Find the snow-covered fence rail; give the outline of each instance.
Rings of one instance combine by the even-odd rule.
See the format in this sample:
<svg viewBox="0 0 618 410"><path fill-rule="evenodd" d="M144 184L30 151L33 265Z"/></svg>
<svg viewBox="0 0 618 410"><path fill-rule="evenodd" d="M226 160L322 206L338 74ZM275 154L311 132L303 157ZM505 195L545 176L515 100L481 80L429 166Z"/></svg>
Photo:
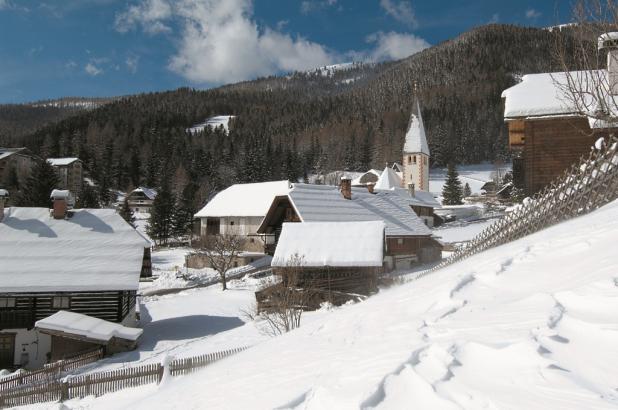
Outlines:
<svg viewBox="0 0 618 410"><path fill-rule="evenodd" d="M490 248L498 246L518 239L574 217L588 213L618 198L618 139L614 137L607 141L597 142L588 157L583 157L579 163L565 171L564 175L554 181L531 199L527 199L519 206L500 220L491 225L470 241L465 247L460 249L432 269L420 273L416 279Z"/></svg>
<svg viewBox="0 0 618 410"><path fill-rule="evenodd" d="M42 382L47 382L54 379L58 379L64 372L77 369L83 366L97 361L103 357L103 349L96 349L96 350L78 355L67 359L57 361L47 365L42 369L34 371L29 371L20 373L4 378L0 379L0 392L18 388Z"/></svg>
<svg viewBox="0 0 618 410"><path fill-rule="evenodd" d="M58 379L53 379L43 383L37 383L6 391L0 391L0 408L32 404L53 401L62 401L77 398L81 398L92 395L97 396L118 391L127 388L156 383L160 383L166 370L166 366L160 363L154 363L133 367L129 367L108 371L76 376L69 376L62 380ZM172 376L191 373L216 361L230 356L246 349L246 347L242 347L223 351L186 358L177 359L170 362L167 369Z"/></svg>

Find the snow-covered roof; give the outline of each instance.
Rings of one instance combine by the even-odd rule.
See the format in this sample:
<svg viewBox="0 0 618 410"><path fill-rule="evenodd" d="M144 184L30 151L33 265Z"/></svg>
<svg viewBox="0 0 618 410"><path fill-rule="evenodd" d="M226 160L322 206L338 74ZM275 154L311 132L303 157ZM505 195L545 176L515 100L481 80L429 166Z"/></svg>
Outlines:
<svg viewBox="0 0 618 410"><path fill-rule="evenodd" d="M149 243L112 209L82 209L73 211L68 219L54 219L47 208L26 208L14 207L8 209L0 225L0 292L79 291L112 290L137 290L145 247L151 247Z"/></svg>
<svg viewBox="0 0 618 410"><path fill-rule="evenodd" d="M49 158L48 157L47 162L53 166L66 166L71 164L76 161L80 161L79 158L75 157L67 157L65 158Z"/></svg>
<svg viewBox="0 0 618 410"><path fill-rule="evenodd" d="M395 170L387 166L386 166L384 170L381 174L377 182L376 181L375 189L388 190L394 189L396 188L400 188L402 184L401 178L397 174Z"/></svg>
<svg viewBox="0 0 618 410"><path fill-rule="evenodd" d="M384 223L380 221L369 221L367 222L342 222L284 223L275 253L271 263L272 267L283 267L288 265L295 255L301 258L300 266L365 267L371 266L375 267L382 266L383 261L384 237Z"/></svg>
<svg viewBox="0 0 618 410"><path fill-rule="evenodd" d="M7 197L9 196L9 192L5 189L0 189L0 197Z"/></svg>
<svg viewBox="0 0 618 410"><path fill-rule="evenodd" d="M6 148L0 147L0 160L9 157L9 156L22 151L26 150L27 149L22 147L20 148Z"/></svg>
<svg viewBox="0 0 618 410"><path fill-rule="evenodd" d="M551 116L561 116L579 114L577 109L565 90L569 83L569 78L577 83L587 83L588 79L599 78L593 82L606 82L607 70L595 70L593 71L573 71L568 75L563 72L534 74L524 75L520 83L503 91L502 96L505 100L505 110L504 115L505 119L528 117ZM594 96L590 95L590 105L592 105Z"/></svg>
<svg viewBox="0 0 618 410"><path fill-rule="evenodd" d="M66 190L55 189L51 191L50 198L55 199L67 199L71 196L70 191Z"/></svg>
<svg viewBox="0 0 618 410"><path fill-rule="evenodd" d="M148 198L152 200L154 200L157 194L157 191L151 188L143 187L139 187L130 192L132 193L130 194L137 193L142 193Z"/></svg>
<svg viewBox="0 0 618 410"><path fill-rule="evenodd" d="M400 188L396 188L391 191L399 195L411 206L416 206L436 208L440 208L441 206L439 202L434 198L432 193L428 191L415 190L414 196L411 195L409 189Z"/></svg>
<svg viewBox="0 0 618 410"><path fill-rule="evenodd" d="M265 182L260 183L238 184L233 185L220 192L197 213L194 216L198 218L211 217L240 216L265 216L275 196L284 195L288 193L290 189L290 183L286 180L281 181Z"/></svg>
<svg viewBox="0 0 618 410"><path fill-rule="evenodd" d="M408 128L405 138L404 153L423 153L429 156L430 153L427 141L419 103L417 100L410 117Z"/></svg>
<svg viewBox="0 0 618 410"><path fill-rule="evenodd" d="M364 182L360 181L367 176L371 176L372 175L379 178L382 173L380 170L374 169L370 169L370 170L364 173L363 173L359 176L352 178L351 184L354 186L366 185L368 183Z"/></svg>
<svg viewBox="0 0 618 410"><path fill-rule="evenodd" d="M52 315L36 322L35 327L42 330L47 330L66 333L70 335L75 335L98 341L109 342L113 337L133 341L137 340L143 332L143 329L126 327L119 324L75 312L65 311L59 311Z"/></svg>
<svg viewBox="0 0 618 410"><path fill-rule="evenodd" d="M348 200L341 195L338 188L333 186L302 184L294 184L288 196L302 222L347 222L370 221L384 221L386 228L386 235L391 236L420 236L431 235L431 231L412 210L407 200L393 191L378 191L374 194L370 193L364 188L352 188L352 199Z"/></svg>

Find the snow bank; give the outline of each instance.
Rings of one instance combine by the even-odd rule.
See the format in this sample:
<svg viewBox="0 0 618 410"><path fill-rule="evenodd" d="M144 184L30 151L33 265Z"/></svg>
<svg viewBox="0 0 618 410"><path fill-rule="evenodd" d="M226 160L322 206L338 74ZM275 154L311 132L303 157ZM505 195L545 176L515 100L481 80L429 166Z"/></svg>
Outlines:
<svg viewBox="0 0 618 410"><path fill-rule="evenodd" d="M66 311L60 311L35 323L35 327L42 330L60 331L69 334L82 336L91 339L107 342L114 337L134 341L138 339L143 332L143 329L125 327L117 323L107 321L78 313Z"/></svg>
<svg viewBox="0 0 618 410"><path fill-rule="evenodd" d="M271 265L275 267L282 267L287 266L292 258L296 255L302 258L301 266L311 266L322 267L327 266L354 267L383 266L384 232L385 227L383 221L371 221L369 222L334 222L321 223L317 222L299 223L284 223L282 231Z"/></svg>
<svg viewBox="0 0 618 410"><path fill-rule="evenodd" d="M160 392L144 388L122 396L100 397L87 403L93 409L133 408L144 409L224 408L229 409L264 408L342 409L375 408L551 409L615 409L618 405L616 370L618 364L617 267L615 245L618 240L618 206L617 201L590 214L550 228L515 242L489 250L416 281L386 290L364 302L338 309L285 335L268 340L192 375L177 379Z"/></svg>

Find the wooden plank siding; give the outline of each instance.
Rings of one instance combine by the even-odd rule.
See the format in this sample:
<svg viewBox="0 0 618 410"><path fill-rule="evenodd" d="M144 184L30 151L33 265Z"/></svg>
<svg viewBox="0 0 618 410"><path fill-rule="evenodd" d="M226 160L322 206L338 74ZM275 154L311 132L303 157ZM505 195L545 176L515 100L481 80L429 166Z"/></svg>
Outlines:
<svg viewBox="0 0 618 410"><path fill-rule="evenodd" d="M15 307L0 309L0 329L9 328L32 328L37 320L43 319L61 310L67 310L114 322L121 322L129 313L136 303L136 291L103 291L99 292L67 292L33 293L8 293L0 294L0 298L15 298ZM66 308L53 307L53 298L56 296L70 297L70 306ZM17 316L21 318L20 323L14 323L10 319Z"/></svg>
<svg viewBox="0 0 618 410"><path fill-rule="evenodd" d="M519 181L523 181L523 187L527 195L532 195L538 192L562 174L566 169L579 160L581 156L588 153L590 148L599 137L608 135L609 131L616 130L592 130L589 126L588 119L579 117L567 117L563 118L531 119L509 122L509 137L513 142L511 148L521 149L521 166L514 167L514 178ZM523 135L521 126L523 122Z"/></svg>

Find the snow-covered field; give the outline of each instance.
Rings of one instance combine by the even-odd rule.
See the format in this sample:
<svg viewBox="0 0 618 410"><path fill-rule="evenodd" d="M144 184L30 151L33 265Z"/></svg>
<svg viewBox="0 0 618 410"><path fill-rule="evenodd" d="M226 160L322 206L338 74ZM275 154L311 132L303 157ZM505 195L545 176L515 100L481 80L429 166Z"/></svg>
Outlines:
<svg viewBox="0 0 618 410"><path fill-rule="evenodd" d="M109 409L196 409L200 408L257 409L289 408L306 409L409 408L432 409L618 409L618 272L615 249L618 238L618 201L598 211L475 256L416 281L392 287L361 303L309 315L301 328L274 339L260 335L253 322L244 322L236 311L252 299L252 292L238 287L226 293L213 288L148 301L146 314L152 318L145 327L145 343L135 355L140 360L156 360L165 351L181 355L252 344L250 349L212 365L193 375L173 378L161 386L145 386L101 397L66 402L68 408Z"/></svg>
<svg viewBox="0 0 618 410"><path fill-rule="evenodd" d="M481 193L481 187L487 182L491 181L496 171L496 165L487 163L462 165L456 167L462 185L469 184L472 194L477 193ZM430 168L429 183L429 191L435 194L441 194L443 186L446 180L447 172L447 168ZM506 172L512 169L512 164L506 164L500 168L502 176Z"/></svg>
<svg viewBox="0 0 618 410"><path fill-rule="evenodd" d="M432 229L432 234L440 238L441 241L447 243L456 243L468 241L472 239L497 220L496 218L480 220L470 222L462 221L458 221L452 222L438 228Z"/></svg>
<svg viewBox="0 0 618 410"><path fill-rule="evenodd" d="M211 127L213 130L221 126L222 126L226 134L229 132L229 120L235 117L232 115L220 115L218 116L214 116L207 119L202 123L197 124L186 130L191 133L195 133L204 131L205 127Z"/></svg>

